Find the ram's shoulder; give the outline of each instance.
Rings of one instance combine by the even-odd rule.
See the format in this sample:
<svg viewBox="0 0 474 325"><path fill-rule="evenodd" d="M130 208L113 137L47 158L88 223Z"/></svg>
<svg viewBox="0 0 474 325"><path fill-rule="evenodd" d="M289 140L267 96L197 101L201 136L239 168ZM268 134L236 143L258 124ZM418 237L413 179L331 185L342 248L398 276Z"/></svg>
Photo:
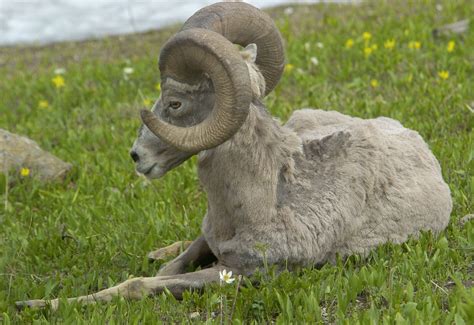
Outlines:
<svg viewBox="0 0 474 325"><path fill-rule="evenodd" d="M360 119L348 116L343 114L336 111L328 111L317 109L312 109L306 108L306 109L295 110L285 125L285 127L292 129L295 132L300 135L307 133L324 126L329 126L333 125L353 123L360 120Z"/></svg>

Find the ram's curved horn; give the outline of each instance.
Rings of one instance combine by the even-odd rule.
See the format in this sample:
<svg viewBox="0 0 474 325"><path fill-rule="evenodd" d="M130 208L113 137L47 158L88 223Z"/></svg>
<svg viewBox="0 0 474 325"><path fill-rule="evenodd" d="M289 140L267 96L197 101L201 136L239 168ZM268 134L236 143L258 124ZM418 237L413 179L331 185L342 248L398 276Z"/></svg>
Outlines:
<svg viewBox="0 0 474 325"><path fill-rule="evenodd" d="M201 123L190 127L180 127L169 124L158 118L153 112L146 110L141 111L141 116L144 123L152 132L166 142L182 151L191 152L197 152L217 146L225 141L235 134L247 117L252 96L248 68L236 47L222 35L206 29L195 28L180 31L165 44L161 51L159 63L160 67L162 82L169 78L186 83L193 84L199 81L203 73L207 73L212 81L216 94L214 107L208 118Z"/></svg>
<svg viewBox="0 0 474 325"><path fill-rule="evenodd" d="M265 78L266 86L265 95L267 95L275 88L279 81L283 72L285 60L282 39L280 34L272 19L264 12L246 3L238 2L227 2L223 3L217 3L206 7L198 11L186 21L181 30L186 30L196 28L202 28L211 30L222 35L231 42L245 47L249 44L254 43L257 45L258 53L256 63Z"/></svg>

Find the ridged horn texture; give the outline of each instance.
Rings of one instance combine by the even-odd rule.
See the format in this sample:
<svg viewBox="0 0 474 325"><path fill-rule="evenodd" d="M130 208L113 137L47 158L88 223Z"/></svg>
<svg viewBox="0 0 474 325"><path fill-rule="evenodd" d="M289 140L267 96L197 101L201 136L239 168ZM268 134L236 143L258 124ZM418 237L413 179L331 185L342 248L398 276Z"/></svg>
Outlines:
<svg viewBox="0 0 474 325"><path fill-rule="evenodd" d="M190 127L180 127L166 123L156 116L153 112L146 110L141 110L141 118L145 125L157 136L169 144L185 152L197 152L215 147L228 139L235 134L247 117L252 97L249 74L247 66L236 47L223 36L210 30L194 28L180 31L169 40L161 50L159 63L162 81L166 83L166 78L171 78L180 82L194 84L201 78L203 72L207 73L212 80L216 94L215 104L209 117L201 123Z"/></svg>
<svg viewBox="0 0 474 325"><path fill-rule="evenodd" d="M265 13L249 4L240 2L226 2L222 3L218 3L205 7L198 11L186 21L181 30L187 30L195 28L201 28L211 30L222 35L231 42L245 47L249 44L254 43L257 45L257 54L256 63L264 77L266 82L266 86L265 95L268 95L276 86L280 79L284 69L285 60L282 39L280 34L272 19Z"/></svg>

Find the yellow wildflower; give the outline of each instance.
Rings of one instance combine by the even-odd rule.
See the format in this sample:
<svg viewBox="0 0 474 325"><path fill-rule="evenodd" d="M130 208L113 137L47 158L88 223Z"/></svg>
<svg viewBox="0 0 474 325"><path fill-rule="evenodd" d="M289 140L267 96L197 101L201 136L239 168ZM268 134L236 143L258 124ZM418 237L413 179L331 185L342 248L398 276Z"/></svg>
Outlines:
<svg viewBox="0 0 474 325"><path fill-rule="evenodd" d="M363 39L367 42L372 38L372 34L368 32L364 32L362 35Z"/></svg>
<svg viewBox="0 0 474 325"><path fill-rule="evenodd" d="M149 106L150 106L152 102L149 98L145 98L143 101L143 104L148 107Z"/></svg>
<svg viewBox="0 0 474 325"><path fill-rule="evenodd" d="M22 168L20 171L20 173L22 177L26 177L30 175L30 170L27 168Z"/></svg>
<svg viewBox="0 0 474 325"><path fill-rule="evenodd" d="M346 48L352 48L354 44L354 43L353 39L350 38L346 40L345 45Z"/></svg>
<svg viewBox="0 0 474 325"><path fill-rule="evenodd" d="M366 57L370 56L374 50L372 47L365 47L364 49L364 53Z"/></svg>
<svg viewBox="0 0 474 325"><path fill-rule="evenodd" d="M155 87L156 90L161 92L161 84L159 83L157 83Z"/></svg>
<svg viewBox="0 0 474 325"><path fill-rule="evenodd" d="M418 41L410 41L408 45L409 48L412 49L420 49L421 45L422 44Z"/></svg>
<svg viewBox="0 0 474 325"><path fill-rule="evenodd" d="M48 101L44 100L40 100L38 104L38 107L41 108L48 108L49 106L49 105Z"/></svg>
<svg viewBox="0 0 474 325"><path fill-rule="evenodd" d="M378 48L377 44L373 44L371 47L373 51L377 50Z"/></svg>
<svg viewBox="0 0 474 325"><path fill-rule="evenodd" d="M379 85L378 81L376 79L372 79L370 82L370 84L373 88L377 88Z"/></svg>
<svg viewBox="0 0 474 325"><path fill-rule="evenodd" d="M445 70L441 70L443 71L439 71L438 74L439 78L443 80L445 80L449 78L449 72Z"/></svg>
<svg viewBox="0 0 474 325"><path fill-rule="evenodd" d="M52 82L55 86L56 88L60 88L65 86L65 79L60 75L56 75L52 80Z"/></svg>
<svg viewBox="0 0 474 325"><path fill-rule="evenodd" d="M447 47L447 51L449 52L453 52L455 47L455 42L453 41L449 41Z"/></svg>
<svg viewBox="0 0 474 325"><path fill-rule="evenodd" d="M395 40L393 39L392 39L385 41L384 46L387 49L392 50L395 46Z"/></svg>
<svg viewBox="0 0 474 325"><path fill-rule="evenodd" d="M294 69L294 65L289 63L285 65L285 72L292 73L290 72Z"/></svg>

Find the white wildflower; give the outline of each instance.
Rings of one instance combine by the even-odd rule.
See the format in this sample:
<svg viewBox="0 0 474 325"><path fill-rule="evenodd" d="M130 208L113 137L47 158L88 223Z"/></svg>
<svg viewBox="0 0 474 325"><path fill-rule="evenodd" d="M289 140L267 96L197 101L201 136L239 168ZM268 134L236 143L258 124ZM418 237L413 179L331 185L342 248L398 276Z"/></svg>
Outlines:
<svg viewBox="0 0 474 325"><path fill-rule="evenodd" d="M63 68L57 68L54 70L54 74L58 75L62 75L65 74L66 70Z"/></svg>
<svg viewBox="0 0 474 325"><path fill-rule="evenodd" d="M221 271L220 270L219 275L221 283L224 282L228 284L231 284L235 279L236 278L232 278L232 271L227 272L225 269Z"/></svg>
<svg viewBox="0 0 474 325"><path fill-rule="evenodd" d="M200 313L196 311L197 312L193 312L188 315L190 319L198 319L200 317Z"/></svg>
<svg viewBox="0 0 474 325"><path fill-rule="evenodd" d="M292 15L294 12L294 8L292 7L288 7L284 9L284 14L290 16L288 15Z"/></svg>
<svg viewBox="0 0 474 325"><path fill-rule="evenodd" d="M123 69L123 73L127 75L132 74L134 71L135 70L131 67L126 67Z"/></svg>
<svg viewBox="0 0 474 325"><path fill-rule="evenodd" d="M131 67L125 67L123 70L123 76L124 80L129 80L129 75L131 75L134 71L135 70Z"/></svg>
<svg viewBox="0 0 474 325"><path fill-rule="evenodd" d="M318 48L324 48L324 44L320 42L317 42L316 45Z"/></svg>
<svg viewBox="0 0 474 325"><path fill-rule="evenodd" d="M313 65L317 66L319 63L318 59L316 57L312 57L311 56L310 61Z"/></svg>

